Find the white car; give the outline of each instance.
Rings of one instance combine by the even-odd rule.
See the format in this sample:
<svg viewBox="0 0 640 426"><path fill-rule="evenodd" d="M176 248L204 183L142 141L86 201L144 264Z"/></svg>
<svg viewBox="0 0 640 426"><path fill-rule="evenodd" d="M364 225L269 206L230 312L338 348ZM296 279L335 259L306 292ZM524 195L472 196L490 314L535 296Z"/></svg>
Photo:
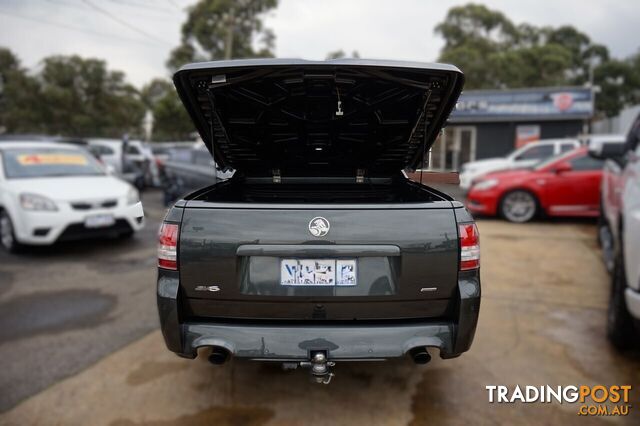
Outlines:
<svg viewBox="0 0 640 426"><path fill-rule="evenodd" d="M89 146L97 150L101 161L113 168L117 174L126 178L126 180L132 180L130 175L132 171L126 169L126 164L123 164L123 156L129 164L133 164L142 173L144 180L144 185L151 186L156 186L160 185L158 168L150 145L138 140L132 140L127 142L126 149L123 141L119 139L110 139L90 138L88 141Z"/></svg>
<svg viewBox="0 0 640 426"><path fill-rule="evenodd" d="M590 135L585 137L585 145L588 146L589 150L593 152L596 152L602 149L605 144L624 144L626 140L626 136L619 134L601 134L597 135Z"/></svg>
<svg viewBox="0 0 640 426"><path fill-rule="evenodd" d="M475 161L463 164L461 168L460 177L460 187L466 191L470 188L474 180L488 173L503 170L531 167L543 160L550 158L556 155L570 151L580 146L580 142L576 139L547 139L528 144L514 151L505 157L492 158Z"/></svg>
<svg viewBox="0 0 640 426"><path fill-rule="evenodd" d="M23 245L48 245L59 241L104 236L130 236L144 226L144 214L138 191L128 183L108 174L95 158L82 148L68 144L45 142L0 142L0 242L7 251L15 251Z"/></svg>

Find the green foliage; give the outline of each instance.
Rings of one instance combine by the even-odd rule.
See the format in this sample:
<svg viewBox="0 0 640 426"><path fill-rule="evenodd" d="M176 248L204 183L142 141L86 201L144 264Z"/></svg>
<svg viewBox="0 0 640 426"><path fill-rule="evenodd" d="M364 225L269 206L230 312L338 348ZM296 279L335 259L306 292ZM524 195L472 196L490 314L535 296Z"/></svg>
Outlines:
<svg viewBox="0 0 640 426"><path fill-rule="evenodd" d="M43 126L38 120L41 107L35 100L39 95L39 86L34 78L28 76L25 70L21 68L18 58L8 49L0 47L0 131L10 132L39 133Z"/></svg>
<svg viewBox="0 0 640 426"><path fill-rule="evenodd" d="M360 58L360 56L357 50L355 50L349 55L346 53L341 49L327 53L326 60L337 59L346 58L350 57L351 58Z"/></svg>
<svg viewBox="0 0 640 426"><path fill-rule="evenodd" d="M0 49L0 72L2 76L4 89L0 98L0 124L7 133L39 133L52 135L121 137L123 133L139 134L141 121L144 114L144 106L135 88L127 83L122 72L108 70L104 61L93 59L84 59L78 56L54 56L44 59L39 73L34 76L28 75L19 65L17 58L8 49Z"/></svg>
<svg viewBox="0 0 640 426"><path fill-rule="evenodd" d="M47 126L47 134L69 134L81 136L98 136L121 137L123 133L140 134L140 126L144 113L144 106L136 89L125 81L124 73L117 71L108 71L105 61L94 59L85 59L75 56L55 56L46 58L43 62L43 68L40 74L41 95L38 101L47 107L43 110L43 121Z"/></svg>
<svg viewBox="0 0 640 426"><path fill-rule="evenodd" d="M201 0L189 8L186 22L182 25L182 44L173 50L167 64L172 71L189 62L236 58L267 57L272 57L275 37L272 31L263 27L262 22L262 15L277 6L277 0ZM257 38L262 46L257 50L253 48L253 43Z"/></svg>
<svg viewBox="0 0 640 426"><path fill-rule="evenodd" d="M453 7L448 11L445 21L436 26L435 31L445 39L445 50L453 49L471 44L476 40L482 40L482 45L496 47L507 46L517 40L519 33L512 22L500 12L491 10L483 5L470 3L464 6Z"/></svg>
<svg viewBox="0 0 640 426"><path fill-rule="evenodd" d="M600 92L597 96L597 103L599 110L609 117L617 115L622 106L635 104L640 102L640 54L637 54L626 60L610 60L603 63L594 70L594 80L596 85L600 87Z"/></svg>
<svg viewBox="0 0 640 426"><path fill-rule="evenodd" d="M525 23L517 25L499 11L492 10L483 5L471 4L451 8L443 22L436 26L435 32L444 38L445 44L438 60L455 64L465 72L467 89L491 89L564 85L583 85L591 83L601 86L602 91L596 98L596 110L608 116L617 114L625 105L640 102L638 74L639 68L633 63L640 60L631 58L623 61L611 60L607 47L592 42L588 36L575 28L567 25L556 28L535 26Z"/></svg>
<svg viewBox="0 0 640 426"><path fill-rule="evenodd" d="M196 131L194 125L183 106L172 83L166 80L158 79L154 79L142 89L141 93L143 101L149 110L153 112L154 122L152 140L157 141L170 141L187 140L191 139L191 134Z"/></svg>

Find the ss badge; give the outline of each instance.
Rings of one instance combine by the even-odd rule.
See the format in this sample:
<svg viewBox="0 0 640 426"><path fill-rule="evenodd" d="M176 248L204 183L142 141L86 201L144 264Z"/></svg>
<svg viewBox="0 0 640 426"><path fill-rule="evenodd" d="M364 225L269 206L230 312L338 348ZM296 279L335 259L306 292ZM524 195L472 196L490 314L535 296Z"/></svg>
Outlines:
<svg viewBox="0 0 640 426"><path fill-rule="evenodd" d="M195 287L195 291L201 291L216 292L220 291L220 287L216 285L209 286L201 285L200 285Z"/></svg>

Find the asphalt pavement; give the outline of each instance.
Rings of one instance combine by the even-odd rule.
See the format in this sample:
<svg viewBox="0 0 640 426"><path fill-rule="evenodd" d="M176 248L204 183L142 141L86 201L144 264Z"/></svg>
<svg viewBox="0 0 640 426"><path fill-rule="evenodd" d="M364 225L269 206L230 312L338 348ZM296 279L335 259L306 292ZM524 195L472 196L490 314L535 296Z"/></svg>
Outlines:
<svg viewBox="0 0 640 426"><path fill-rule="evenodd" d="M159 325L155 303L156 233L164 213L160 192L154 191L142 194L147 226L130 240L103 239L61 244L50 247L32 248L19 255L11 255L0 249L0 358L4 367L0 371L0 412L5 411L27 397L34 394L64 378L83 370L110 353L156 329Z"/></svg>

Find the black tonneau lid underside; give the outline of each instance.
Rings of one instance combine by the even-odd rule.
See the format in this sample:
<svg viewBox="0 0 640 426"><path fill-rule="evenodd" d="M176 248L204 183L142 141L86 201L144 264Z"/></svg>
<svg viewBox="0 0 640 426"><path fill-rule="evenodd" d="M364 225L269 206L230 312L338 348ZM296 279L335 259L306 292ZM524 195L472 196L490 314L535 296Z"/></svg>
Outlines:
<svg viewBox="0 0 640 426"><path fill-rule="evenodd" d="M185 66L174 75L174 82L180 96L208 149L214 153L216 162L223 167L236 169L249 176L355 176L360 169L367 176L388 176L406 168L414 168L419 165L425 151L430 148L457 100L462 88L463 75L456 67L449 65L386 61L352 60L313 61L272 59L256 59L199 63Z"/></svg>

